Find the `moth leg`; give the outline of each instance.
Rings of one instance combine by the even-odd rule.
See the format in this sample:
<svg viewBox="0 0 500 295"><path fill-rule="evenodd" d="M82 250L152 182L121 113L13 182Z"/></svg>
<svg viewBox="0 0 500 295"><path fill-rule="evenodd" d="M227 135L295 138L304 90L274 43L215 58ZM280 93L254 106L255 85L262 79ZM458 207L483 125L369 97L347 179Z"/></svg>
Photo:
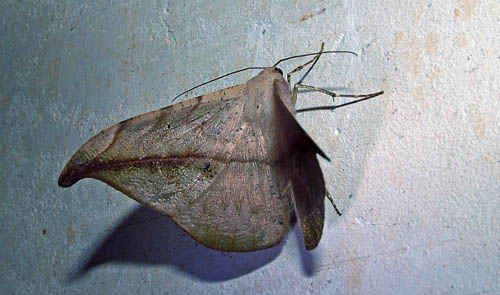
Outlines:
<svg viewBox="0 0 500 295"><path fill-rule="evenodd" d="M301 84L301 83L307 74L308 74L319 58L321 53L320 53L307 63L303 65L298 67L289 73L287 74L288 84L290 84L291 74L300 70L305 66L312 62L313 62L313 65L309 68L308 72L304 75L300 81L295 84L292 93L292 102L294 106L296 103L298 91L299 88L310 88L313 86L309 86ZM322 43L322 46L321 51L323 51L323 47L324 43ZM314 88L321 92L320 88ZM326 94L330 95L327 93L326 93Z"/></svg>
<svg viewBox="0 0 500 295"><path fill-rule="evenodd" d="M296 68L287 74L287 79L289 86L291 81L291 76L292 74L301 70L306 66L312 63L311 67L308 70L304 75L298 82L294 84L294 86L292 94L292 102L294 106L295 104L297 99L298 89L302 82L312 69L315 65L324 49L324 41L321 46L320 52L312 59L306 63Z"/></svg>
<svg viewBox="0 0 500 295"><path fill-rule="evenodd" d="M334 102L334 98L337 97L346 97L343 95L334 93L329 91L325 89L307 85L296 83L298 84L294 84L294 86L292 94L292 100L295 105L297 97L297 96L299 88L302 88L311 90L323 93L332 97Z"/></svg>
<svg viewBox="0 0 500 295"><path fill-rule="evenodd" d="M291 78L292 74L293 74L300 71L306 66L314 62L315 63L319 58L324 49L324 43L325 45L324 41L321 46L320 52L316 55L310 60L304 64L297 67L293 70L291 72L287 73L287 81L290 86ZM304 76L299 83L306 77ZM307 73L306 74L307 76Z"/></svg>
<svg viewBox="0 0 500 295"><path fill-rule="evenodd" d="M342 214L340 210L339 210L334 201L332 196L331 195L327 190L326 192L326 196L331 203L334 209L339 216L342 216Z"/></svg>
<svg viewBox="0 0 500 295"><path fill-rule="evenodd" d="M298 89L299 84L294 84L294 86L292 94L292 103L295 107L296 104Z"/></svg>
<svg viewBox="0 0 500 295"><path fill-rule="evenodd" d="M295 85L294 86L294 90L300 88L306 89L323 93L332 97L333 101L335 101L335 97L345 97L344 95L340 94L334 93L325 89L307 85L301 84L297 84Z"/></svg>
<svg viewBox="0 0 500 295"><path fill-rule="evenodd" d="M333 101L335 101L335 97L340 97L357 98L362 99L362 100L374 97L383 94L383 92L380 92L368 94L343 94L335 93L325 89L307 85L301 84L296 84L294 85L294 89L295 99L296 97L296 92L298 92L298 89L301 88L319 92L323 93L332 97Z"/></svg>

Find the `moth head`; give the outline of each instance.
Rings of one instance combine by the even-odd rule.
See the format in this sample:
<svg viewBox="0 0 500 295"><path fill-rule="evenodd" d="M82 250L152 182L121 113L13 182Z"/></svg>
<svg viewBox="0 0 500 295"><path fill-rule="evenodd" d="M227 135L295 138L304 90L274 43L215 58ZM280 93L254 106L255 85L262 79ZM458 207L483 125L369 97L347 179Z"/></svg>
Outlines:
<svg viewBox="0 0 500 295"><path fill-rule="evenodd" d="M275 70L273 71L280 73L281 76L283 76L283 73L281 69L277 67L272 68Z"/></svg>

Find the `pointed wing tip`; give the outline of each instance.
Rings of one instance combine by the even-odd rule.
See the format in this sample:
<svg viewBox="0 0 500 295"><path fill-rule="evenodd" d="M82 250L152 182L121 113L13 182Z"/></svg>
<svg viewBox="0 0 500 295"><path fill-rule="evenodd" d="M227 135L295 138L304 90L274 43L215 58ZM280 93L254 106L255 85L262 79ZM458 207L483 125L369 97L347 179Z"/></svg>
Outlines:
<svg viewBox="0 0 500 295"><path fill-rule="evenodd" d="M331 162L331 160L318 146L317 154L318 154L323 158L329 162Z"/></svg>
<svg viewBox="0 0 500 295"><path fill-rule="evenodd" d="M66 166L61 173L58 179L58 185L61 187L69 187L71 186L78 181L83 178L80 169L77 168L73 166Z"/></svg>
<svg viewBox="0 0 500 295"><path fill-rule="evenodd" d="M72 181L67 172L66 174L64 170L59 177L58 180L58 185L61 187L69 187L73 185L76 181Z"/></svg>

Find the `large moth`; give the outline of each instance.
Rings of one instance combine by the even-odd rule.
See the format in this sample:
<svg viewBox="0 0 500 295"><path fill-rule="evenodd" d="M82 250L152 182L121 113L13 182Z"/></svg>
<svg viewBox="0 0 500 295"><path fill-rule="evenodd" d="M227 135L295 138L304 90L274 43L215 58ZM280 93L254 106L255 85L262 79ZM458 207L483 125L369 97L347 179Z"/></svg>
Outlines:
<svg viewBox="0 0 500 295"><path fill-rule="evenodd" d="M58 182L61 187L69 187L82 178L94 178L104 182L144 205L171 217L176 224L200 243L212 249L234 252L244 252L268 248L280 242L294 220L295 212L298 216L306 248L314 249L320 241L324 221L325 181L316 155L329 159L298 123L294 117L298 83L292 90L277 66L278 62L273 66L265 68L248 82L210 93L128 119L104 130L85 143L72 157L63 169ZM307 64L317 61L323 49ZM358 96L367 99L380 93Z"/></svg>

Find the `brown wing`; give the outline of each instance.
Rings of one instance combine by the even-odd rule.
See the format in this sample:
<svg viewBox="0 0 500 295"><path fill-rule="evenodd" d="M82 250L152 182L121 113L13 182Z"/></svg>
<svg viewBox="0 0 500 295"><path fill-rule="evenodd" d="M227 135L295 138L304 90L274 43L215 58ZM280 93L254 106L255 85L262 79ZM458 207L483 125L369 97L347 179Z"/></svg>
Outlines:
<svg viewBox="0 0 500 295"><path fill-rule="evenodd" d="M324 201L326 194L325 181L316 155L318 154L328 160L328 158L314 142L298 123L290 111L290 108L285 105L289 94L284 86L285 81L281 79L275 81L274 85L275 121L273 125L277 127L275 136L276 144L286 158L281 167L277 166L276 168L280 178L290 182L293 190L293 196L303 235L306 248L308 250L314 249L318 244L321 238L324 222Z"/></svg>
<svg viewBox="0 0 500 295"><path fill-rule="evenodd" d="M163 109L138 116L113 126L101 132L80 148L63 170L59 179L60 186L68 186L85 177L96 178L112 186L145 205L170 216L183 229L201 243L211 248L226 251L250 251L271 247L279 242L289 227L289 209L288 192L280 192L274 180L274 169L269 157L261 127L243 116L246 100L243 92L245 85L238 85L183 102Z"/></svg>

